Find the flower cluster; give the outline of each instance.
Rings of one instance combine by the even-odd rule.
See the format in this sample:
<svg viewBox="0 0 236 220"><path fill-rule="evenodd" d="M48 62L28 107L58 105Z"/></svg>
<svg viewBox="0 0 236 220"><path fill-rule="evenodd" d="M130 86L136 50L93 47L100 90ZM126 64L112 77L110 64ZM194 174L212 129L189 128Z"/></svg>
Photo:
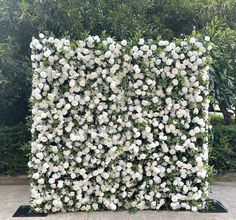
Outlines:
<svg viewBox="0 0 236 220"><path fill-rule="evenodd" d="M196 211L204 207L208 189L207 174L208 147L207 142L207 113L209 101L208 96L208 52L211 48L208 36L201 42L193 37L183 40L176 40L175 42L146 40L116 42L110 37L101 39L97 36L89 36L83 41L71 41L65 38L59 39L40 34L38 39L33 39L31 43L32 53L31 58L34 71L31 100L33 122L31 131L33 136L29 166L31 171L31 206L38 212L48 212L88 210L157 209L182 209Z"/></svg>

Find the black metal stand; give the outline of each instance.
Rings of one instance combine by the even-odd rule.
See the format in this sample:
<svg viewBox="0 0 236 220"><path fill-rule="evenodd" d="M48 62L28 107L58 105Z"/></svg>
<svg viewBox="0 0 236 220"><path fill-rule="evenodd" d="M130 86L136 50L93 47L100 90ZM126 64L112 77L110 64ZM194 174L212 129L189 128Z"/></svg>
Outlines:
<svg viewBox="0 0 236 220"><path fill-rule="evenodd" d="M222 203L217 200L211 199L209 199L208 202L208 207L204 209L199 211L201 213L227 213L228 211Z"/></svg>
<svg viewBox="0 0 236 220"><path fill-rule="evenodd" d="M24 206L20 206L14 214L13 217L45 217L48 215L45 213L40 213L34 212L31 210L29 205L22 205Z"/></svg>
<svg viewBox="0 0 236 220"><path fill-rule="evenodd" d="M199 211L199 213L226 213L228 212L226 208L225 208L223 204L218 201L213 199L209 199L208 203L208 207L204 209ZM34 212L31 210L29 205L22 205L24 206L20 206L14 214L13 217L45 217L48 215L45 213L40 213Z"/></svg>

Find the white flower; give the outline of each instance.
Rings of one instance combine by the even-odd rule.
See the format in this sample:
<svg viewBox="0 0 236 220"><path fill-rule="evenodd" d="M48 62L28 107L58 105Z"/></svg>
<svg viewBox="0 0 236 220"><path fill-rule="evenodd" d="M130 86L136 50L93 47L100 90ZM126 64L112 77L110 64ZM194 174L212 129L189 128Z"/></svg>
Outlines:
<svg viewBox="0 0 236 220"><path fill-rule="evenodd" d="M127 45L127 41L126 40L122 40L121 43L122 46L126 46Z"/></svg>
<svg viewBox="0 0 236 220"><path fill-rule="evenodd" d="M40 44L38 39L33 39L31 43L31 45L35 47L35 49L37 45Z"/></svg>
<svg viewBox="0 0 236 220"><path fill-rule="evenodd" d="M39 37L42 39L45 37L43 33L39 33Z"/></svg>
<svg viewBox="0 0 236 220"><path fill-rule="evenodd" d="M105 54L105 58L109 58L112 54L111 51L107 51Z"/></svg>
<svg viewBox="0 0 236 220"><path fill-rule="evenodd" d="M51 50L47 49L44 53L43 55L46 57L49 57L51 54L52 53Z"/></svg>
<svg viewBox="0 0 236 220"><path fill-rule="evenodd" d="M69 86L73 88L73 86L74 88L76 84L75 80L71 80L69 83Z"/></svg>
<svg viewBox="0 0 236 220"><path fill-rule="evenodd" d="M151 47L151 51L152 49L153 51L157 50L157 46L155 45L151 45L150 49Z"/></svg>
<svg viewBox="0 0 236 220"><path fill-rule="evenodd" d="M178 81L179 80L175 79L172 81L173 85L177 86L178 85Z"/></svg>
<svg viewBox="0 0 236 220"><path fill-rule="evenodd" d="M70 136L71 141L76 141L77 140L77 136L75 134L71 133Z"/></svg>
<svg viewBox="0 0 236 220"><path fill-rule="evenodd" d="M189 90L185 87L184 88L183 86L182 91L185 95L188 91Z"/></svg>
<svg viewBox="0 0 236 220"><path fill-rule="evenodd" d="M140 38L138 43L139 45L143 45L145 42L143 38Z"/></svg>
<svg viewBox="0 0 236 220"><path fill-rule="evenodd" d="M197 96L195 100L197 101L195 102L202 102L203 98L202 96Z"/></svg>
<svg viewBox="0 0 236 220"><path fill-rule="evenodd" d="M171 104L172 104L172 100L169 96L165 101L167 105L168 103L168 105Z"/></svg>
<svg viewBox="0 0 236 220"><path fill-rule="evenodd" d="M45 71L41 71L43 72L40 72L40 75L42 78L46 78L47 77L47 73Z"/></svg>
<svg viewBox="0 0 236 220"><path fill-rule="evenodd" d="M37 180L37 178L38 180L40 176L39 173L34 173L32 176L32 178Z"/></svg>
<svg viewBox="0 0 236 220"><path fill-rule="evenodd" d="M92 206L93 209L96 210L98 209L98 204L97 203L93 203Z"/></svg>
<svg viewBox="0 0 236 220"><path fill-rule="evenodd" d="M159 100L157 96L155 97L153 97L152 101L154 102L152 103L157 103Z"/></svg>
<svg viewBox="0 0 236 220"><path fill-rule="evenodd" d="M207 48L208 51L212 50L212 46L210 44Z"/></svg>
<svg viewBox="0 0 236 220"><path fill-rule="evenodd" d="M210 41L210 37L209 36L205 36L205 41Z"/></svg>
<svg viewBox="0 0 236 220"><path fill-rule="evenodd" d="M183 150L183 146L181 145L176 145L175 148L176 151L182 151Z"/></svg>
<svg viewBox="0 0 236 220"><path fill-rule="evenodd" d="M196 39L192 37L191 39L190 37L190 42L191 44L195 44L196 43Z"/></svg>
<svg viewBox="0 0 236 220"><path fill-rule="evenodd" d="M141 47L142 50L146 52L150 51L149 50L149 46L147 45L145 45Z"/></svg>
<svg viewBox="0 0 236 220"><path fill-rule="evenodd" d="M111 210L116 210L117 208L115 204L114 203L110 203L109 206Z"/></svg>
<svg viewBox="0 0 236 220"><path fill-rule="evenodd" d="M39 43L36 45L36 49L41 50L43 46L41 46L43 45Z"/></svg>
<svg viewBox="0 0 236 220"><path fill-rule="evenodd" d="M58 181L57 187L59 188L59 189L63 187L63 181Z"/></svg>
<svg viewBox="0 0 236 220"><path fill-rule="evenodd" d="M44 183L44 179L42 178L41 177L38 181L39 184L43 185Z"/></svg>
<svg viewBox="0 0 236 220"><path fill-rule="evenodd" d="M158 176L154 176L153 180L154 180L155 183L161 183L161 178Z"/></svg>

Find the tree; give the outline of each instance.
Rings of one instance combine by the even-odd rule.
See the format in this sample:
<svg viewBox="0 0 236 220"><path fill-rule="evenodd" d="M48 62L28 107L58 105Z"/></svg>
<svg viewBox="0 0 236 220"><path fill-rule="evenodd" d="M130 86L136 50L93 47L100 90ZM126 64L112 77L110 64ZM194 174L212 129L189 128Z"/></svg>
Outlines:
<svg viewBox="0 0 236 220"><path fill-rule="evenodd" d="M15 114L15 122L23 120L29 112L28 104L31 88L31 72L30 51L29 46L32 36L37 36L39 32L49 31L58 37L62 37L69 34L71 38L75 39L84 38L85 35L101 35L104 31L118 40L131 38L138 34L147 38L155 38L158 36L170 40L174 38L190 34L194 29L203 34L210 35L215 45L212 55L215 61L211 70L212 88L212 95L216 103L220 105L226 123L230 123L231 119L229 111L234 105L233 87L235 88L235 51L234 47L235 43L236 5L236 0L185 0L181 1L175 0L133 0L131 1L123 0L16 0L0 0L0 114L0 123L9 123ZM19 110L23 111L19 114Z"/></svg>
<svg viewBox="0 0 236 220"><path fill-rule="evenodd" d="M222 20L215 17L209 24L205 29L205 34L210 36L212 41L215 45L211 53L211 56L214 61L210 70L211 84L210 90L213 98L212 102L218 104L222 113L223 113L225 123L230 124L232 120L230 111L230 109L232 113L236 106L235 104L236 96L236 85L235 81L236 73L236 31L227 26L227 24Z"/></svg>
<svg viewBox="0 0 236 220"><path fill-rule="evenodd" d="M24 49L28 47L28 43L31 38L30 36L31 34L28 28L28 24L25 22L20 23L16 22L18 10L18 0L11 0L7 1L1 0L0 3L0 62L0 124L4 123L9 124L13 124L23 120L29 114L28 107L28 99L31 92L31 77L30 79L31 71L31 66L29 56L29 49Z"/></svg>

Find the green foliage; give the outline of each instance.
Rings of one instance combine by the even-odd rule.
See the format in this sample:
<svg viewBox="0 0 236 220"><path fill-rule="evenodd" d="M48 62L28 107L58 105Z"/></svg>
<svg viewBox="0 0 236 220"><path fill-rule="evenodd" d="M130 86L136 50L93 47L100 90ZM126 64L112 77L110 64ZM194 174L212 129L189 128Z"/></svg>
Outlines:
<svg viewBox="0 0 236 220"><path fill-rule="evenodd" d="M236 81L235 83L236 75L236 31L227 26L225 22L221 19L214 17L205 30L205 33L211 37L211 41L214 43L214 47L211 52L211 56L214 62L211 67L210 72L211 83L210 90L213 102L218 104L224 116L225 121L226 125L231 123L231 116L228 110L236 107L236 101L235 103L236 95Z"/></svg>
<svg viewBox="0 0 236 220"><path fill-rule="evenodd" d="M31 66L29 57L29 49L24 49L29 47L28 44L31 38L31 33L27 27L27 25L25 22L21 23L16 22L18 9L18 2L20 1L15 0L3 1L5 0L0 0L0 69L0 124L8 124L8 125L17 123L25 118L28 113L28 107L27 105L29 96L31 92Z"/></svg>
<svg viewBox="0 0 236 220"><path fill-rule="evenodd" d="M13 124L18 122L24 120L24 119L28 113L28 108L27 104L28 102L28 98L31 92L31 81L28 79L30 71L27 63L16 59L12 63L8 62L4 62L1 67L0 74L2 80L0 83L0 124L4 124L4 122L8 121L8 124Z"/></svg>
<svg viewBox="0 0 236 220"><path fill-rule="evenodd" d="M234 171L236 170L236 138L235 140L236 134L236 125L227 125L217 124L219 125L214 125L212 129L212 134L213 136L211 141L209 141L209 164L212 165L215 170L219 173L223 173L227 172Z"/></svg>
<svg viewBox="0 0 236 220"><path fill-rule="evenodd" d="M187 35L191 33L193 29L205 34L209 34L216 45L212 53L213 57L215 61L211 72L212 88L212 95L214 99L220 106L225 111L224 115L226 118L228 109L232 107L234 95L232 95L232 79L235 78L235 30L236 18L235 14L236 2L233 0L184 0L180 2L177 0L134 0L130 1L120 0L33 0L0 0L0 95L0 123L9 124L16 123L23 120L28 113L28 99L30 95L31 85L31 75L30 52L29 46L32 36L36 36L38 32L45 31L54 33L58 38L69 34L72 39L84 38L85 35L101 35L105 31L107 35L113 36L118 40L132 38L136 35L154 39L160 36L166 39L172 39L181 35ZM11 120L7 113L7 108L12 115L16 115ZM17 114L18 109L21 109L21 114ZM231 123L228 119L226 123Z"/></svg>
<svg viewBox="0 0 236 220"><path fill-rule="evenodd" d="M27 167L29 148L26 147L31 137L28 126L22 123L17 124L17 125L10 127L1 126L0 129L0 153L1 157L0 164L0 175L13 175L26 174L28 168Z"/></svg>
<svg viewBox="0 0 236 220"><path fill-rule="evenodd" d="M218 114L210 114L209 116L210 120L209 118L210 122L210 123L212 126L219 125L224 125L224 117L223 119L222 115Z"/></svg>

